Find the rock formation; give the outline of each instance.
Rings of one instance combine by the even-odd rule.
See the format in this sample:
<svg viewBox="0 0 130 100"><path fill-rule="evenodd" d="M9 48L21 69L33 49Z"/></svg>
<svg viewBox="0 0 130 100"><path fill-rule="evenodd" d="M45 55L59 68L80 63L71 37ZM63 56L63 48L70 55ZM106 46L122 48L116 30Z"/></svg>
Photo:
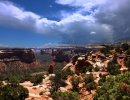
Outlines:
<svg viewBox="0 0 130 100"><path fill-rule="evenodd" d="M16 71L14 72L16 72L20 71L25 70L32 67L37 67L41 65L36 61L34 53L31 49L19 49L15 48L17 49L13 49L7 48L9 49L0 49L0 73L8 72L8 73Z"/></svg>
<svg viewBox="0 0 130 100"><path fill-rule="evenodd" d="M48 71L49 74L53 74L53 65L50 65Z"/></svg>
<svg viewBox="0 0 130 100"><path fill-rule="evenodd" d="M82 71L85 66L86 68L90 66L93 66L89 61L84 58L86 57L78 57L78 58L74 65L75 69L75 71L79 71L78 72Z"/></svg>
<svg viewBox="0 0 130 100"><path fill-rule="evenodd" d="M94 66L85 58L87 57L83 57L79 55L76 55L72 57L71 62L64 67L63 70L67 70L69 68L71 71L76 72L78 71L79 72L84 68L82 67L86 67L86 68L90 66Z"/></svg>
<svg viewBox="0 0 130 100"><path fill-rule="evenodd" d="M33 63L31 62L35 61L35 56L32 50L30 49L0 49L0 62L8 62L19 61L27 63Z"/></svg>
<svg viewBox="0 0 130 100"><path fill-rule="evenodd" d="M69 55L64 53L62 50L57 50L57 51L54 57L54 61L57 62L65 62L63 61L68 62L70 61Z"/></svg>

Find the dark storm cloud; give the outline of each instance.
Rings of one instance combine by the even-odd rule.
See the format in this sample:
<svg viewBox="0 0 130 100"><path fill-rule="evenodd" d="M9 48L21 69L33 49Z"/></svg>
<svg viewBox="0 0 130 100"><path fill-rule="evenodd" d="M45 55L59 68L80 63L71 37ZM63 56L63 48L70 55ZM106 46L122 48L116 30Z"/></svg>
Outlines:
<svg viewBox="0 0 130 100"><path fill-rule="evenodd" d="M83 21L74 22L68 25L71 25L69 26L68 26L67 30L71 30L73 32L69 32L61 35L62 39L62 43L65 44L70 44L68 43L75 44L82 44L93 43L97 43L95 42L101 43L105 41L105 42L109 42L113 40L111 36L112 36L112 32L110 27L104 24L105 25L98 24L100 23L91 22L91 23L87 21L83 20Z"/></svg>
<svg viewBox="0 0 130 100"><path fill-rule="evenodd" d="M98 22L100 22L102 24L106 24L111 26L112 27L114 40L120 39L128 37L130 37L130 12L129 14L130 10L130 0L108 0L105 4L101 5L98 9L98 13L93 17L96 17Z"/></svg>
<svg viewBox="0 0 130 100"><path fill-rule="evenodd" d="M8 2L0 2L0 25L9 27L16 28L27 31L30 31L35 33L39 33L45 35L49 37L59 38L61 39L61 43L66 44L81 44L94 43L111 42L114 40L122 38L129 37L130 35L130 13L129 15L130 8L129 3L130 5L130 0L113 0L115 1L109 0L82 0L80 3L79 0L57 0L58 3L61 4L69 6L73 8L75 5L75 9L77 7L76 11L72 13L68 13L65 11L61 11L63 12L58 14L61 16L64 15L61 19L60 21L52 20L50 20L46 18L42 18L41 16L34 13L30 11L26 11L22 8L16 6L12 3ZM73 5L73 2L70 1L75 1Z"/></svg>

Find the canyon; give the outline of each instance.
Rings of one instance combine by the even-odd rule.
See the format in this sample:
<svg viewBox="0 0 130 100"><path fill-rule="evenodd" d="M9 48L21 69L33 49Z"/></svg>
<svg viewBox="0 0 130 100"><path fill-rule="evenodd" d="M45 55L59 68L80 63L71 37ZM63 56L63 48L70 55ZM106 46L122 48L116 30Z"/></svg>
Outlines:
<svg viewBox="0 0 130 100"><path fill-rule="evenodd" d="M38 67L40 64L36 61L34 52L32 52L34 51L30 49L18 48L1 48L0 51L0 72L2 73L8 71L10 74L12 71L16 71L17 72L18 70L29 69L31 67Z"/></svg>

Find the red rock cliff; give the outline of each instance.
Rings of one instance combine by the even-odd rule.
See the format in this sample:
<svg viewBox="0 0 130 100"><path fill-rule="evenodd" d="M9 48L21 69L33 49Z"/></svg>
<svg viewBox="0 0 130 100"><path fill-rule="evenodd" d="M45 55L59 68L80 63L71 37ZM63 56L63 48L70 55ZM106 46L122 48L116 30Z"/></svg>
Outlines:
<svg viewBox="0 0 130 100"><path fill-rule="evenodd" d="M0 61L2 62L6 62L19 61L27 63L33 63L31 62L35 61L35 56L32 50L30 49L0 49Z"/></svg>

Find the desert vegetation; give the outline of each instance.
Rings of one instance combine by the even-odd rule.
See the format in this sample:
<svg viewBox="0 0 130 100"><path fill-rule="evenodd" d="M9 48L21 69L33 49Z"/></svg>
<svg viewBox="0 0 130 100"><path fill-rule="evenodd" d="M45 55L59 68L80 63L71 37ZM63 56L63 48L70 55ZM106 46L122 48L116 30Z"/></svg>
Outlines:
<svg viewBox="0 0 130 100"><path fill-rule="evenodd" d="M0 98L4 100L10 96L11 94L12 98L9 99L12 100L22 100L26 99L27 100L32 97L35 98L45 98L56 100L88 100L112 100L113 98L116 100L129 100L130 98L130 81L129 83L130 74L129 69L130 71L130 61L129 57L130 57L129 53L130 49L128 44L124 44L116 46L112 45L106 46L100 50L91 52L88 52L80 54L76 54L74 55L69 63L65 62L57 62L53 61L53 56L44 54L46 55L35 54L37 60L40 64L40 66L38 67L32 67L28 69L20 68L21 73L17 70L9 69L7 74L0 75ZM30 87L23 85L27 82L30 82ZM8 93L5 92L8 91ZM16 68L18 67L13 67Z"/></svg>

